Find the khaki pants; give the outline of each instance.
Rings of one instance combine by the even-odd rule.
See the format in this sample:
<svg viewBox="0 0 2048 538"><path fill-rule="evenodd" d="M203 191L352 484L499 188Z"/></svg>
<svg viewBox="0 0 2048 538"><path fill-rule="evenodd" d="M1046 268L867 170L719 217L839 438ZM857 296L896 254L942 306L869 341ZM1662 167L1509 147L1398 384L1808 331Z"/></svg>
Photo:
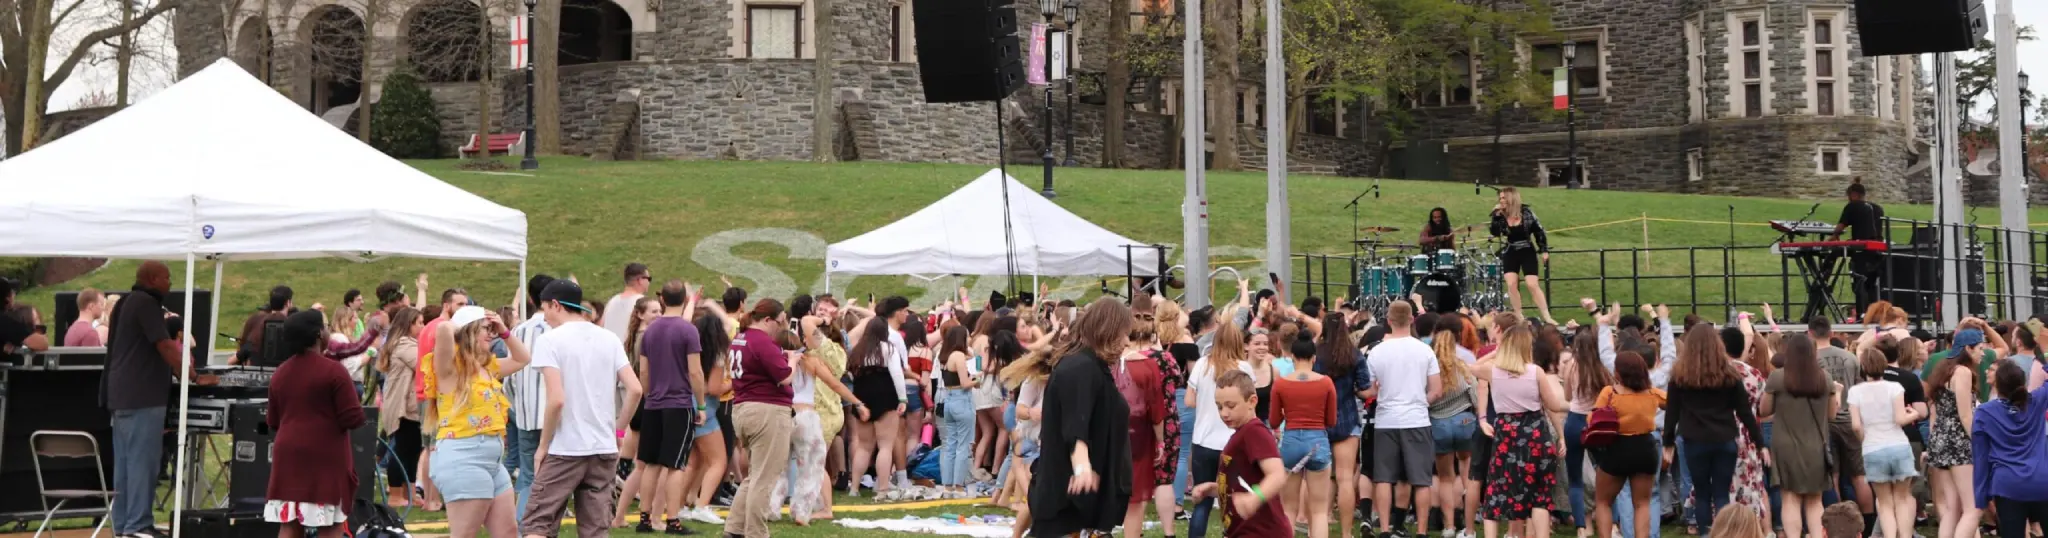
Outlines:
<svg viewBox="0 0 2048 538"><path fill-rule="evenodd" d="M520 531L525 536L558 536L563 512L573 495L578 519L578 535L583 538L606 537L614 506L613 491L616 486L618 457L615 453L586 456L546 455L535 474Z"/></svg>
<svg viewBox="0 0 2048 538"><path fill-rule="evenodd" d="M748 452L749 470L732 502L724 532L752 538L765 538L771 535L766 525L767 514L780 508L768 503L772 488L783 475L789 462L790 444L794 423L791 407L752 402L736 404L732 413L737 440Z"/></svg>

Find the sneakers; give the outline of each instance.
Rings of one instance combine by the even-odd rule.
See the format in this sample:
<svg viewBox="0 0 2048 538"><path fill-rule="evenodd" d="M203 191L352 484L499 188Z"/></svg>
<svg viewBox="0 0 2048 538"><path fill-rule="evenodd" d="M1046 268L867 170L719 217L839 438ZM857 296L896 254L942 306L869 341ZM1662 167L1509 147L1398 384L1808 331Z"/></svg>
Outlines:
<svg viewBox="0 0 2048 538"><path fill-rule="evenodd" d="M1455 538L1474 538L1473 532L1470 528L1466 528L1468 529L1458 531Z"/></svg>
<svg viewBox="0 0 2048 538"><path fill-rule="evenodd" d="M723 525L726 521L717 515L708 507L701 506L687 511L682 514L683 518L698 522L715 525Z"/></svg>

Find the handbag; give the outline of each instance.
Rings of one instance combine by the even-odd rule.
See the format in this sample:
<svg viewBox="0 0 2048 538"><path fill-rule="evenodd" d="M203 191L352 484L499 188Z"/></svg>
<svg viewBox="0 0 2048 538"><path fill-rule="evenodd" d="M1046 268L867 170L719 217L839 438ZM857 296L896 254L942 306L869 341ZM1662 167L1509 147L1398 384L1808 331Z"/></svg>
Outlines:
<svg viewBox="0 0 2048 538"><path fill-rule="evenodd" d="M1582 432L1581 445L1590 448L1603 448L1611 445L1621 436L1618 431L1619 427L1618 410L1611 406L1594 408L1588 416L1588 423Z"/></svg>

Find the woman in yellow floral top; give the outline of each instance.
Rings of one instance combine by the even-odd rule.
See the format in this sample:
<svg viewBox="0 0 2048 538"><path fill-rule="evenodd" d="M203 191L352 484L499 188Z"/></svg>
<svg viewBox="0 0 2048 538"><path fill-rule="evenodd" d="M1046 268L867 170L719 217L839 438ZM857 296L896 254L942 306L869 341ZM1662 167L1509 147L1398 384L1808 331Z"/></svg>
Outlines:
<svg viewBox="0 0 2048 538"><path fill-rule="evenodd" d="M432 361L426 361L421 368L427 394L433 399L428 422L436 426L428 473L445 500L451 535L456 538L474 538L480 529L488 529L491 536L517 536L516 503L509 476L502 465L503 451L502 437L506 427L509 404L500 379L526 366L530 359L527 348L510 334L500 316L478 306L463 307L438 327ZM501 362L489 351L494 339L504 341L510 356Z"/></svg>

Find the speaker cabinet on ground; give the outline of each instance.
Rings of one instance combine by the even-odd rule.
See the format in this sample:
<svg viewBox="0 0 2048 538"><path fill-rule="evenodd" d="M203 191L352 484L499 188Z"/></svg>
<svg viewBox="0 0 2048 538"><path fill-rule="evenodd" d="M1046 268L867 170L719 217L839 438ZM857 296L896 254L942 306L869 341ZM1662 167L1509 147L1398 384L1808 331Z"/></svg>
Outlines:
<svg viewBox="0 0 2048 538"><path fill-rule="evenodd" d="M1987 34L1986 13L1982 0L1856 0L1854 4L1863 56L1873 56L1950 52L1970 50Z"/></svg>
<svg viewBox="0 0 2048 538"><path fill-rule="evenodd" d="M938 103L993 101L1000 100L1024 85L1025 80L1015 10L997 0L913 0L913 12L920 77L927 102Z"/></svg>

